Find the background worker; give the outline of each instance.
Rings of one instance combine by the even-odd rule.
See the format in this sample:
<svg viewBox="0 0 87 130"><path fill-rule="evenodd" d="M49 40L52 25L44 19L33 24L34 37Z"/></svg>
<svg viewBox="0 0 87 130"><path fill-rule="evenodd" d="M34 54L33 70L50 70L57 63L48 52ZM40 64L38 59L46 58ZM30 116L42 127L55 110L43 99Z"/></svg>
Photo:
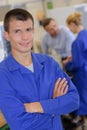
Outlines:
<svg viewBox="0 0 87 130"><path fill-rule="evenodd" d="M4 19L4 30L5 30L4 34L6 39L10 42L11 46L11 52L8 56L4 61L0 63L0 108L11 130L58 130L63 130L63 129L61 121L61 115L72 111L78 109L79 105L79 97L78 92L68 76L63 72L58 64L53 58L43 54L37 54L31 51L34 35L34 21L32 16L27 10L21 9L14 9L7 12Z"/></svg>
<svg viewBox="0 0 87 130"><path fill-rule="evenodd" d="M82 117L85 115L87 115L87 30L83 27L82 22L82 17L81 19L82 13L80 12L75 12L71 14L67 17L66 21L67 25L72 32L76 34L77 34L77 36L75 40L72 45L72 60L70 61L67 60L65 61L64 62L65 65L67 70L72 72L73 76L72 78L73 82L76 86L80 95L80 106L78 110L76 111L75 112L76 115L80 115Z"/></svg>
<svg viewBox="0 0 87 130"><path fill-rule="evenodd" d="M62 59L62 61L65 60L67 58L71 58L71 47L72 43L75 38L71 31L67 28L63 27L59 27L54 19L51 18L47 18L43 20L43 26L46 32L47 32L44 36L42 42L42 52L48 54L49 54L50 49L51 50L55 50L56 53L59 58L59 62L61 62Z"/></svg>

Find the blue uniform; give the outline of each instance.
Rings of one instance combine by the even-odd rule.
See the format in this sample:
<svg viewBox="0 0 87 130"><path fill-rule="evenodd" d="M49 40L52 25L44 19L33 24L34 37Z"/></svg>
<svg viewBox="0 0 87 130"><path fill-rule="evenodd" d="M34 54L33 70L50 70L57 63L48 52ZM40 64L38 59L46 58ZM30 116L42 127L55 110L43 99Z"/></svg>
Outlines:
<svg viewBox="0 0 87 130"><path fill-rule="evenodd" d="M68 113L79 108L79 97L78 92L76 88L73 84L68 76L62 71L57 62L56 62L50 57L42 54L38 54L32 53L33 64L34 68L34 72L32 72L20 64L15 60L11 54L1 63L0 64L0 108L4 115L11 129L12 130L63 130L61 121L60 116L60 115ZM64 77L67 79L69 86L68 92L65 95L57 97L53 100L52 97L54 86L56 81L59 77L63 78ZM30 113L26 112L26 111L23 104L26 103L36 102L36 100L40 102L44 111L44 113L43 114L39 113Z"/></svg>
<svg viewBox="0 0 87 130"><path fill-rule="evenodd" d="M76 39L73 43L72 46L72 62L68 62L66 65L66 69L72 72L73 74L73 81L79 92L80 96L80 100L81 100L79 109L76 112L76 114L80 115L84 115L87 114L87 32L84 28L78 35Z"/></svg>

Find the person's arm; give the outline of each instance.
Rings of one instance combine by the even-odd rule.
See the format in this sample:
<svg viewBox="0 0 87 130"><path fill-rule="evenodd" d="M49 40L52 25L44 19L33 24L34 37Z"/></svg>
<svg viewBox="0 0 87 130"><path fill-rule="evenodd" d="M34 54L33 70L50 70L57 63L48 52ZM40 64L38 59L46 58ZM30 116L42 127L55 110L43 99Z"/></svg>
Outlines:
<svg viewBox="0 0 87 130"><path fill-rule="evenodd" d="M68 87L66 79L64 77L63 79L59 78L56 82L55 85L52 97L53 99L59 96L61 96L67 93L68 89ZM27 112L33 113L37 112L40 113L44 113L43 109L40 103L41 102L34 102L32 103L24 103L25 108Z"/></svg>
<svg viewBox="0 0 87 130"><path fill-rule="evenodd" d="M4 73L0 71L0 80L1 78L0 85L0 109L2 112L5 118L7 123L9 126L11 130L28 130L33 129L38 130L42 128L42 129L46 129L47 126L42 124L47 123L47 122L44 122L44 118L42 122L41 123L41 118L38 118L38 115L34 113L35 114L31 113L27 113L24 106L24 96L23 99L20 95L20 93L18 93L14 86L15 86L15 83L13 82L14 76L12 77L13 76L6 73L6 75L4 71ZM50 124L48 120L48 125L49 127L49 123ZM19 90L20 92L22 91L20 90ZM3 72L3 69L2 70Z"/></svg>
<svg viewBox="0 0 87 130"><path fill-rule="evenodd" d="M81 48L79 42L81 42L76 40L73 44L72 47L72 61L67 62L65 66L68 71L77 71L83 64L82 56L81 52Z"/></svg>
<svg viewBox="0 0 87 130"><path fill-rule="evenodd" d="M64 78L65 78L67 82L68 86L68 92L65 94L61 96L59 96L53 99L52 98L48 99L41 100L40 102L42 107L44 111L44 113L49 114L51 114L60 115L69 113L79 108L79 100L80 102L79 98L79 94L75 86L72 82L68 75L62 70L58 64L58 63L53 60L49 60L52 62L48 64L51 64L52 65L52 69L53 67L55 71L56 81L59 77Z"/></svg>
<svg viewBox="0 0 87 130"><path fill-rule="evenodd" d="M55 97L57 98L49 99L41 100L39 103L40 107L38 108L42 107L41 108L41 110L40 109L37 110L37 111L37 112L44 113L49 114L53 114L57 115L58 113L58 115L65 114L69 113L79 108L79 95L75 87L71 81L70 79L68 82L69 89L67 93L63 95L59 96ZM36 112L36 111L34 107L37 105L33 103L33 106L31 103L31 105L33 109L32 111L31 109L31 112L34 111ZM38 111L38 110L40 110L40 111Z"/></svg>
<svg viewBox="0 0 87 130"><path fill-rule="evenodd" d="M67 58L62 61L63 65L65 66L68 62L72 62L72 56L69 57L69 55Z"/></svg>
<svg viewBox="0 0 87 130"><path fill-rule="evenodd" d="M53 97L45 99L39 101L41 106L42 106L43 110L43 113L53 115L51 114L59 115L69 113L79 108L79 96L78 92L76 88L69 77L68 76L68 75L63 72L59 66L58 63L53 60L47 61L50 62L48 63L52 65L52 68L54 68L56 80L60 77L63 78L65 78L67 82L68 86L68 92L66 94L59 96L55 97L57 98L51 98Z"/></svg>

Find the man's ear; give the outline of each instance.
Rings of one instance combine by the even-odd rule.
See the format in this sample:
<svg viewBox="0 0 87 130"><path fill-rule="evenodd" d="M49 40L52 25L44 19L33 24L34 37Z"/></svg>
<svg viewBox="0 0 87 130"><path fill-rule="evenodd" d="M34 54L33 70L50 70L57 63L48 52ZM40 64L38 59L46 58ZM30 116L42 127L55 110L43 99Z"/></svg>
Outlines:
<svg viewBox="0 0 87 130"><path fill-rule="evenodd" d="M4 31L4 35L5 39L9 41L9 36L8 32Z"/></svg>

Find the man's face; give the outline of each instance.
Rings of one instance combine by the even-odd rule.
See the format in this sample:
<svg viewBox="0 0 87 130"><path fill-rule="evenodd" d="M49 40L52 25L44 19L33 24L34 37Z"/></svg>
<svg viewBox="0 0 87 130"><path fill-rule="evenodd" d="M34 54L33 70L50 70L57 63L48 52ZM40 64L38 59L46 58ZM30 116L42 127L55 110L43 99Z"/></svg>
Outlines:
<svg viewBox="0 0 87 130"><path fill-rule="evenodd" d="M31 49L33 40L33 36L34 32L33 25L32 21L29 19L25 21L15 20L17 19L11 19L9 25L9 32L4 32L5 37L9 42L10 40L11 47L13 54L14 52L25 53L29 53Z"/></svg>
<svg viewBox="0 0 87 130"><path fill-rule="evenodd" d="M53 37L55 37L58 33L58 26L54 20L50 21L49 25L45 26L45 30Z"/></svg>

